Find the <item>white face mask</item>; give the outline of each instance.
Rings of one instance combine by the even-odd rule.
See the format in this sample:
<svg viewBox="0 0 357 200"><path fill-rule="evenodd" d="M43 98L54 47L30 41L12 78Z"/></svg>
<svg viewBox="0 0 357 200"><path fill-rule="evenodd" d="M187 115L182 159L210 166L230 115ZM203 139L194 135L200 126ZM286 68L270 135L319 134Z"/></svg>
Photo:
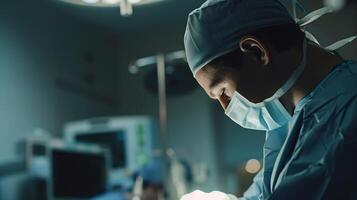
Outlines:
<svg viewBox="0 0 357 200"><path fill-rule="evenodd" d="M302 61L300 64L287 81L273 96L267 99L260 103L252 103L237 92L233 96L227 108L226 109L225 114L229 117L235 122L241 126L248 129L261 130L272 130L280 127L287 123L291 118L290 114L281 103L279 99L281 97L291 88L300 76L305 68L306 62L306 41L304 41L303 46L303 56Z"/></svg>

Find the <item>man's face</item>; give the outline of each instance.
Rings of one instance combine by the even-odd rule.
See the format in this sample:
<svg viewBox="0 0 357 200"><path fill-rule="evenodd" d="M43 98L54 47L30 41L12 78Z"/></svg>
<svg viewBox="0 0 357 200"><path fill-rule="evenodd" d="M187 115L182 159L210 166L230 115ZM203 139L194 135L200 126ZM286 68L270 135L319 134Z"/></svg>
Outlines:
<svg viewBox="0 0 357 200"><path fill-rule="evenodd" d="M276 69L270 65L267 50L264 46L259 43L260 47L253 46L250 50L242 51L237 62L235 62L233 58L228 68L223 65L218 65L213 62L209 63L197 72L195 78L208 95L211 98L219 101L224 110L226 109L231 99L236 91L253 103L258 103L271 96L277 90L276 85L277 76L280 76Z"/></svg>
<svg viewBox="0 0 357 200"><path fill-rule="evenodd" d="M211 99L218 100L224 110L227 107L236 90L238 81L236 76L237 72L232 68L220 69L212 65L208 64L196 73L196 79L197 81Z"/></svg>
<svg viewBox="0 0 357 200"><path fill-rule="evenodd" d="M267 50L262 46L258 48L253 47L253 50L249 51L243 51L241 56L239 56L239 60L230 64L231 67L221 66L210 63L205 66L196 73L196 80L206 92L210 98L218 100L222 107L226 109L231 99L236 91L253 103L258 103L271 96L272 96L277 89L276 81L279 77L279 73L277 69L269 64L269 56L256 56L259 55L268 55Z"/></svg>
<svg viewBox="0 0 357 200"><path fill-rule="evenodd" d="M270 72L268 72L261 66L256 66L252 65L248 66L242 66L242 69L218 67L209 64L197 72L196 77L197 81L205 91L209 97L215 100L218 100L224 110L226 109L229 104L231 99L236 91L242 95L250 101L254 103L258 103L269 97L274 93L274 89L272 89L272 81L269 81L270 76Z"/></svg>

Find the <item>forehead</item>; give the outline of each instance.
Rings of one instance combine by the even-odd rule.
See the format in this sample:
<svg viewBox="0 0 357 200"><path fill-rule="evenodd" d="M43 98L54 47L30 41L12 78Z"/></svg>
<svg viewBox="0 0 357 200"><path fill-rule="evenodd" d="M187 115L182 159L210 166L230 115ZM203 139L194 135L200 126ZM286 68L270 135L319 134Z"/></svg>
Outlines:
<svg viewBox="0 0 357 200"><path fill-rule="evenodd" d="M195 77L195 78L201 85L201 82L207 81L212 78L213 78L213 77L217 70L210 64L208 64L206 65L196 72Z"/></svg>
<svg viewBox="0 0 357 200"><path fill-rule="evenodd" d="M202 68L196 73L195 77L197 81L206 91L210 89L213 86L214 82L217 82L217 80L222 78L224 73L223 70L221 70L211 64L208 64Z"/></svg>

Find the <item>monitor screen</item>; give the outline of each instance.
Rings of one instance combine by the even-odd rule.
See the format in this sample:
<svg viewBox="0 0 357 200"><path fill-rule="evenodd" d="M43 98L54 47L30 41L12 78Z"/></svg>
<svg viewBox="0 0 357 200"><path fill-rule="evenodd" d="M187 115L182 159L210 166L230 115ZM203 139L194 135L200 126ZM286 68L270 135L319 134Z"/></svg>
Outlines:
<svg viewBox="0 0 357 200"><path fill-rule="evenodd" d="M60 149L53 149L51 152L52 160L51 158L52 172L52 186L53 194L55 198L88 198L96 196L106 192L107 186L107 178L106 159L104 154L81 152L71 151Z"/></svg>
<svg viewBox="0 0 357 200"><path fill-rule="evenodd" d="M117 131L113 132L109 132L89 133L88 134L82 133L75 136L75 140L78 142L88 143L93 144L100 145L100 146L108 148L110 150L112 158L112 167L115 168L121 168L126 167L126 163L125 142L125 136L124 131Z"/></svg>

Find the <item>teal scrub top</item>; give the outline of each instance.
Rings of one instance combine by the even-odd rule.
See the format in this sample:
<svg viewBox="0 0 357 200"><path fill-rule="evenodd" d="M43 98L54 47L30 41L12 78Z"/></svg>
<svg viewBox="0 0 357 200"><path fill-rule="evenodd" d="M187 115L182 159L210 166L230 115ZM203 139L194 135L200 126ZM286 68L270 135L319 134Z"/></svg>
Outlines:
<svg viewBox="0 0 357 200"><path fill-rule="evenodd" d="M256 176L251 186L239 200L249 200L268 199L275 200L297 199L301 200L336 199L350 200L357 199L357 88L357 61L346 61L334 68L326 78L308 95L301 100L296 107L292 118L288 124L280 128L267 132L263 152L263 168Z"/></svg>

